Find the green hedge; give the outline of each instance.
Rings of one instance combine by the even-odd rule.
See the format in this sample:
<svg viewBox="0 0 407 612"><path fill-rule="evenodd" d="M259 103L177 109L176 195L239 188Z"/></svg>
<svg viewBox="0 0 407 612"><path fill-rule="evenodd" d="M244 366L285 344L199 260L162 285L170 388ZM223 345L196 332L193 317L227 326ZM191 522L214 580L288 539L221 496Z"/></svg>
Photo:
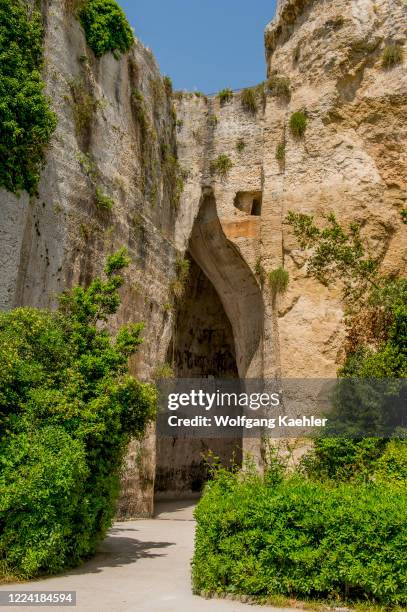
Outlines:
<svg viewBox="0 0 407 612"><path fill-rule="evenodd" d="M41 76L43 61L42 55L43 35L41 15L37 10L30 11L28 4L20 0L0 0L0 186L15 194L24 189L32 195L36 193L45 154L45 149L56 127L56 117L50 108L49 102L43 92L44 86Z"/></svg>
<svg viewBox="0 0 407 612"><path fill-rule="evenodd" d="M278 595L313 598L339 597L349 600L375 601L384 604L407 604L407 495L404 489L368 484L353 484L315 483L298 476L269 485L254 476L241 477L220 472L207 488L196 510L197 526L195 552L193 562L193 584L197 592L244 594L263 597Z"/></svg>
<svg viewBox="0 0 407 612"><path fill-rule="evenodd" d="M130 436L142 436L147 421L153 416L156 398L155 387L139 382L127 374L127 361L141 343L142 324L132 324L119 329L115 339L110 338L105 322L118 309L120 302L118 291L123 282L120 271L128 262L123 250L108 258L105 279L97 278L86 289L75 287L60 298L60 309L55 312L24 308L0 314L0 486L0 578L27 578L46 573L54 573L78 563L93 553L110 526L115 513L121 464Z"/></svg>

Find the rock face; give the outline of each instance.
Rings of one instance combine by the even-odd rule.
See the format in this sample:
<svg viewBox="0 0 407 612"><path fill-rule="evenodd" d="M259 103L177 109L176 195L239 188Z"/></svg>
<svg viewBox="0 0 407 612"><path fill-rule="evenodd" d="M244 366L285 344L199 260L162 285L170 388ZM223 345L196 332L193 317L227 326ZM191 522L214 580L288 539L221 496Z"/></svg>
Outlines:
<svg viewBox="0 0 407 612"><path fill-rule="evenodd" d="M381 254L384 271L405 275L407 264L405 228L399 214L406 202L407 152L407 73L404 62L385 69L381 58L387 44L405 45L407 22L406 0L287 0L280 2L275 19L266 27L265 38L269 89L254 92L255 105L249 105L243 91L221 105L220 99L185 93L172 97L149 50L136 41L133 51L117 60L110 53L97 60L87 46L82 29L65 4L44 2L46 84L59 120L42 177L38 198L16 197L1 190L1 267L0 308L10 308L17 305L54 306L56 292L75 283L85 283L101 269L105 255L124 244L133 260L115 327L125 321L146 321L145 343L130 368L139 376L149 380L158 366L166 362L181 376L210 376L220 354L229 373L243 377L333 377L341 360L344 331L340 287L326 289L307 276L304 258L284 220L289 210L314 214L318 219L333 211L343 221L358 220L372 239L372 249ZM153 427L142 446L132 445L125 465L121 515L151 514L156 468L156 447ZM160 440L157 471L161 483L166 480L163 464L175 461L177 485L163 487L184 494L192 489L179 483L180 473L188 484L192 473L201 476L196 450L175 448L172 455ZM274 300L264 276L281 265L291 274L287 294ZM190 257L192 280L177 302L173 290L182 258ZM294 138L289 127L291 113L302 110L308 118L304 137ZM111 213L98 208L98 193L106 194L115 202ZM84 105L91 108L90 116L83 116ZM186 183L179 202L180 180Z"/></svg>

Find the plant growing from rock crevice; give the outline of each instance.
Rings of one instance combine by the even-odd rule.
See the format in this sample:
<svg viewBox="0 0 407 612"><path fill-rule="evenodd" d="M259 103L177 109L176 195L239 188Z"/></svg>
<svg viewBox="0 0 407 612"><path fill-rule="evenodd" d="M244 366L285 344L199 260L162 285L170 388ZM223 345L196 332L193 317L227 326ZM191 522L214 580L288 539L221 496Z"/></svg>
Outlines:
<svg viewBox="0 0 407 612"><path fill-rule="evenodd" d="M170 286L171 293L176 300L180 300L183 295L189 278L190 270L191 263L189 259L185 258L178 258L175 265L176 269L176 277Z"/></svg>
<svg viewBox="0 0 407 612"><path fill-rule="evenodd" d="M233 163L229 156L225 154L220 154L216 159L211 162L210 169L212 174L216 174L222 178L226 178L229 172L233 166Z"/></svg>
<svg viewBox="0 0 407 612"><path fill-rule="evenodd" d="M297 138L301 138L304 136L307 126L307 117L304 111L300 109L300 111L295 112L291 115L289 123L290 130L293 136Z"/></svg>
<svg viewBox="0 0 407 612"><path fill-rule="evenodd" d="M385 69L389 69L393 67L398 64L402 63L404 58L404 50L402 46L397 44L388 44L384 49L382 57L382 65Z"/></svg>
<svg viewBox="0 0 407 612"><path fill-rule="evenodd" d="M245 148L246 148L246 144L244 140L245 139L239 138L236 143L236 150L240 153L242 153Z"/></svg>
<svg viewBox="0 0 407 612"><path fill-rule="evenodd" d="M233 99L233 91L229 88L225 88L219 92L217 96L219 100L221 105L223 105L229 102Z"/></svg>
<svg viewBox="0 0 407 612"><path fill-rule="evenodd" d="M114 201L111 197L107 196L101 187L97 187L95 191L95 202L98 209L102 211L111 211L114 206Z"/></svg>
<svg viewBox="0 0 407 612"><path fill-rule="evenodd" d="M267 86L269 94L274 96L289 99L291 92L290 83L290 79L287 77L276 73L271 76L267 82Z"/></svg>
<svg viewBox="0 0 407 612"><path fill-rule="evenodd" d="M276 159L279 163L283 163L285 161L286 151L286 146L285 142L281 141L283 142L278 143L276 147L276 151L275 154Z"/></svg>
<svg viewBox="0 0 407 612"><path fill-rule="evenodd" d="M94 115L99 105L89 84L84 77L80 77L73 80L69 83L72 99L72 110L77 138L81 140L84 149L88 148L90 140Z"/></svg>
<svg viewBox="0 0 407 612"><path fill-rule="evenodd" d="M289 281L289 273L281 266L268 273L268 279L270 287L274 296L278 294L282 294L286 292L288 287Z"/></svg>
<svg viewBox="0 0 407 612"><path fill-rule="evenodd" d="M259 257L256 260L254 270L257 278L261 287L263 287L266 277L266 273L264 267L262 263L262 259L263 258Z"/></svg>
<svg viewBox="0 0 407 612"><path fill-rule="evenodd" d="M85 33L86 39L89 46L98 58L110 51L117 59L120 53L125 53L131 49L134 43L134 34L128 22L124 12L115 0L85 0L80 4L77 14Z"/></svg>

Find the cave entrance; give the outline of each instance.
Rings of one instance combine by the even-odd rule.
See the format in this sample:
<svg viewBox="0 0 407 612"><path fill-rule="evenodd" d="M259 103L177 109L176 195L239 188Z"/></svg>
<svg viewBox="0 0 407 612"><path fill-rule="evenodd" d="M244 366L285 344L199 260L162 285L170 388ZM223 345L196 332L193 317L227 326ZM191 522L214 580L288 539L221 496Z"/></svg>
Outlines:
<svg viewBox="0 0 407 612"><path fill-rule="evenodd" d="M174 332L168 355L168 360L177 378L238 378L238 372L232 327L217 293L211 282L189 253L190 266L189 278L175 314ZM240 464L242 457L242 440L233 438L225 439L190 439L162 438L158 437L156 449L156 467L155 494L157 498L185 498L199 494L208 477L208 472L205 457L210 451L225 465L230 465L231 461Z"/></svg>

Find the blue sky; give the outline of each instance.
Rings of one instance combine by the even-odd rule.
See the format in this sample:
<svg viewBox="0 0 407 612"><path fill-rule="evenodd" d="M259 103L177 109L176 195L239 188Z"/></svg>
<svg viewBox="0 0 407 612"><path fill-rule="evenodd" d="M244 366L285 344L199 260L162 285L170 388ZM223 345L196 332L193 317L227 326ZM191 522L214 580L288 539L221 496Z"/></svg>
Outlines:
<svg viewBox="0 0 407 612"><path fill-rule="evenodd" d="M258 83L265 78L265 66L263 42L264 27L274 16L276 0L119 0L137 36L143 43L151 48L160 65L162 73L172 77L175 89L199 90L208 93L213 93L225 87L236 89Z"/></svg>

